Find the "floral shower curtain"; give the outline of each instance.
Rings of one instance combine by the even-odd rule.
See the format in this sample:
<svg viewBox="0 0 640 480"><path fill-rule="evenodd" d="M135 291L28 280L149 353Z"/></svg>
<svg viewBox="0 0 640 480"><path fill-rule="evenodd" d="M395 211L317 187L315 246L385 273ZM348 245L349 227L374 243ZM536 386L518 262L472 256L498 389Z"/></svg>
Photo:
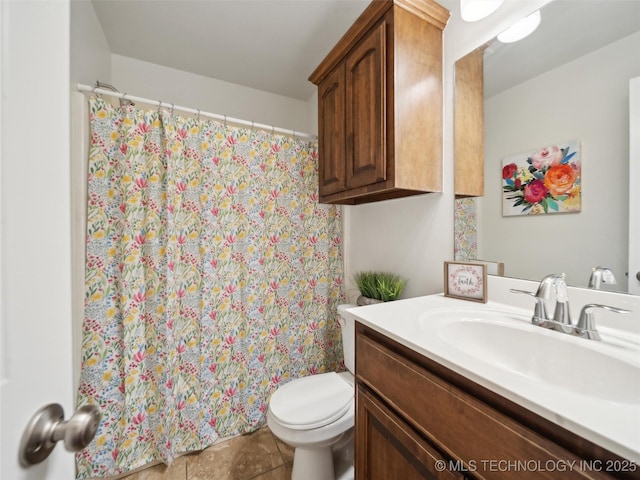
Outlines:
<svg viewBox="0 0 640 480"><path fill-rule="evenodd" d="M342 368L341 341L335 312L343 294L340 209L317 203L317 144L256 130L240 128L205 119L184 118L166 111L143 110L130 106L116 108L100 98L90 98L91 136L89 167L85 313L79 405L98 404L103 416L97 435L89 447L77 455L77 478L117 475L158 459L169 464L178 453L202 449L220 437L251 431L264 422L269 396L279 385L293 378Z"/></svg>

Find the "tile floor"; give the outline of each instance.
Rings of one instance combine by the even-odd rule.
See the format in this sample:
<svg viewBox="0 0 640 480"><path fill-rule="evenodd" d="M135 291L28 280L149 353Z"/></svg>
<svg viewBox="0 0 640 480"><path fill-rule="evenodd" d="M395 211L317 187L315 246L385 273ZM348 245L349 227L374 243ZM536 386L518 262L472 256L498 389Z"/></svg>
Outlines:
<svg viewBox="0 0 640 480"><path fill-rule="evenodd" d="M200 452L182 456L174 461L171 466L157 465L124 477L125 480L290 480L293 457L293 449L276 438L266 426L256 432L232 438L216 444Z"/></svg>

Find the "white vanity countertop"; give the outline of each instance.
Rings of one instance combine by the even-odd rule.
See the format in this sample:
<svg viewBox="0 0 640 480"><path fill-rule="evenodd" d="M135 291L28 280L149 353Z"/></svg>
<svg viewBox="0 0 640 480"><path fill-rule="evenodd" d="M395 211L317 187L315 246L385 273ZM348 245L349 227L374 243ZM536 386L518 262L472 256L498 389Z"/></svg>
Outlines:
<svg viewBox="0 0 640 480"><path fill-rule="evenodd" d="M640 463L640 378L629 378L631 397L619 401L607 397L606 391L598 398L598 391L593 395L587 395L530 378L523 372L500 368L466 353L463 349L451 347L451 343L445 342L438 333L429 331L429 322L425 318L425 312L441 309L471 309L484 312L501 312L510 314L519 329L528 329L533 308L515 307L490 300L485 304L449 298L440 294L348 309L363 324L385 335L403 345L435 361L545 418L552 422L617 454L627 460ZM540 328L542 335L562 335L567 342L578 342L577 347L582 348L581 342L594 342L587 345L596 352L610 353L613 349L618 359L640 369L640 336L633 332L620 332L603 325L600 329L603 338L602 342L587 340ZM572 375L572 369L577 367L568 360L565 365L558 365L559 373L565 367L568 375Z"/></svg>

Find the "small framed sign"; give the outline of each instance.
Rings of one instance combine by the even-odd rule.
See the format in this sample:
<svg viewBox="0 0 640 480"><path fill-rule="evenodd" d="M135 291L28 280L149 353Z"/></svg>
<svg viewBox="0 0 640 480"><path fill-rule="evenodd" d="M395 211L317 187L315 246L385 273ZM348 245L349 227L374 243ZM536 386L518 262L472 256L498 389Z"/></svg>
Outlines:
<svg viewBox="0 0 640 480"><path fill-rule="evenodd" d="M486 286L487 280L486 265L478 263L462 262L444 262L444 269L445 279L444 283L445 289L445 296L467 300L485 303L487 302L487 291Z"/></svg>

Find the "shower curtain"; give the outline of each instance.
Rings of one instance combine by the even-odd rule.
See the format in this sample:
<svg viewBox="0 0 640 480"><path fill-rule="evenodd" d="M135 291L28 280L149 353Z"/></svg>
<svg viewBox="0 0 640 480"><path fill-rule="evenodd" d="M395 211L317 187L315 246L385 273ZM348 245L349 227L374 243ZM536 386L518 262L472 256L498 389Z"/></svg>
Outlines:
<svg viewBox="0 0 640 480"><path fill-rule="evenodd" d="M201 118L184 118L167 111L139 109L133 106L115 107L100 98L90 98L91 143L89 165L85 312L79 405L97 404L103 416L95 439L76 458L78 478L118 475L157 460L170 464L177 454L206 448L219 437L252 431L264 423L269 397L278 386L294 378L343 368L336 304L343 300L342 239L340 209L317 203L317 144L253 129L240 128Z"/></svg>

